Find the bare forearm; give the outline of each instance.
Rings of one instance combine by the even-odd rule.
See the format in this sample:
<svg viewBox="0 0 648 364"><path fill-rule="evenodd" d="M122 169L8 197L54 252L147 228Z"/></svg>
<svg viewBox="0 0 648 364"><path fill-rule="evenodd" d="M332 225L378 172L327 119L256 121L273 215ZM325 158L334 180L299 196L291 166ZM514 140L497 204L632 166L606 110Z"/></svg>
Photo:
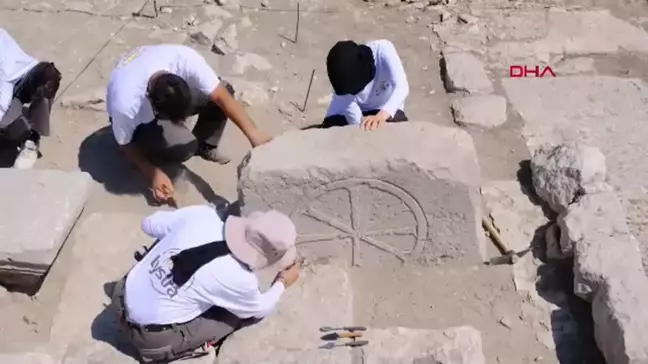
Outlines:
<svg viewBox="0 0 648 364"><path fill-rule="evenodd" d="M245 135L249 140L257 130L257 128L240 103L236 101L232 95L224 88L218 87L211 96L213 101L222 109L225 114Z"/></svg>
<svg viewBox="0 0 648 364"><path fill-rule="evenodd" d="M146 158L137 148L137 147L131 144L127 144L120 147L120 148L130 162L133 163L144 176L149 179L152 178L157 167L156 167L149 161Z"/></svg>

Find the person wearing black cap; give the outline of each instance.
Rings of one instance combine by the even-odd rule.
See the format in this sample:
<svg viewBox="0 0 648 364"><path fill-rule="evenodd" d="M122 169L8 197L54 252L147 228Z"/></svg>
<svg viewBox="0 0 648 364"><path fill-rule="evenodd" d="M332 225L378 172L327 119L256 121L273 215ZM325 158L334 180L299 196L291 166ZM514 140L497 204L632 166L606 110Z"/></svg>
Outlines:
<svg viewBox="0 0 648 364"><path fill-rule="evenodd" d="M321 127L325 128L352 124L359 125L366 130L376 129L386 122L400 122L408 120L403 111L405 101L409 93L409 86L403 65L392 42L385 40L379 40L371 41L365 44L358 44L350 40L337 42L328 53L327 60L327 72L335 94L334 94L325 119Z"/></svg>

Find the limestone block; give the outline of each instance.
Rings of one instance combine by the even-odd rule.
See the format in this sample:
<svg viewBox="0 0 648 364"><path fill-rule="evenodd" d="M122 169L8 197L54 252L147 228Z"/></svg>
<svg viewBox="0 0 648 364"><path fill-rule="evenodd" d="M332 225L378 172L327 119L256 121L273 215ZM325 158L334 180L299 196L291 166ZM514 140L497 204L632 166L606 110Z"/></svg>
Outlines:
<svg viewBox="0 0 648 364"><path fill-rule="evenodd" d="M619 200L613 192L603 192L583 196L576 202L569 206L567 210L559 215L557 219L557 223L560 229L560 248L563 254L569 257L573 256L574 244L589 238L601 236L610 236L629 235L630 231L626 223L626 215L622 206Z"/></svg>
<svg viewBox="0 0 648 364"><path fill-rule="evenodd" d="M218 357L219 364L256 364L260 363L273 364L352 364L351 350L340 346L334 350L319 349L323 344L319 328L323 326L344 326L353 324L353 300L351 283L347 274L342 267L328 265L313 265L303 268L299 281L293 286L288 288L283 295L275 312L256 325L245 328L235 333L224 342ZM252 348L249 343L254 343Z"/></svg>
<svg viewBox="0 0 648 364"><path fill-rule="evenodd" d="M86 109L94 111L106 111L106 106L105 102L106 94L105 88L98 89L86 90L81 93L62 97L60 104L62 108L71 109Z"/></svg>
<svg viewBox="0 0 648 364"><path fill-rule="evenodd" d="M602 282L611 277L635 274L643 274L640 251L636 240L629 234L629 230L625 222L625 215L616 196L611 193L599 193L583 196L579 201L571 205L565 217L560 219L561 231L561 246L565 237L572 239L573 253L575 257L574 273L575 277L575 294L586 300L591 301Z"/></svg>
<svg viewBox="0 0 648 364"><path fill-rule="evenodd" d="M355 127L346 127L287 132L269 143L251 151L239 167L239 194L243 215L258 210L274 208L291 216L299 232L298 247L303 255L310 257L345 256L355 265L382 267L386 264L415 263L433 265L449 262L461 264L475 264L485 261L485 241L481 223L481 211L479 191L480 171L472 139L464 130L437 126L431 123L411 122L386 125L370 134Z"/></svg>
<svg viewBox="0 0 648 364"><path fill-rule="evenodd" d="M214 42L212 50L218 54L225 55L233 52L238 49L237 30L235 24L231 24L220 33L217 38Z"/></svg>
<svg viewBox="0 0 648 364"><path fill-rule="evenodd" d="M486 128L491 128L496 127L504 123L507 118L507 102L504 97L496 95L476 95L465 97L454 101L451 106L454 119L457 124L463 126L467 125L478 126Z"/></svg>
<svg viewBox="0 0 648 364"><path fill-rule="evenodd" d="M190 33L190 38L195 42L202 45L208 46L212 46L218 35L219 30L222 26L222 21L215 19L210 22L204 23L202 24L196 29Z"/></svg>
<svg viewBox="0 0 648 364"><path fill-rule="evenodd" d="M592 302L592 311L594 322L595 339L608 364L643 364L648 363L648 341L645 336L648 331L648 279L642 274L634 274L625 276L617 275L606 280Z"/></svg>
<svg viewBox="0 0 648 364"><path fill-rule="evenodd" d="M534 152L531 164L533 179L533 184L539 197L546 201L553 210L559 213L563 211L580 195L608 190L610 186L606 185L606 172L605 157L597 148L575 143L568 143L555 146L547 144L543 145Z"/></svg>
<svg viewBox="0 0 648 364"><path fill-rule="evenodd" d="M10 285L31 286L39 281L53 263L73 226L81 213L92 187L92 180L87 173L49 170L30 170L0 169L0 200L3 206L0 210L0 282Z"/></svg>
<svg viewBox="0 0 648 364"><path fill-rule="evenodd" d="M459 327L443 330L410 329L399 327L397 328L368 330L362 339L369 341L369 345L363 348L363 358L362 363L369 364L415 364L424 363L447 364L485 364L485 359L482 350L482 341L480 332L472 327Z"/></svg>
<svg viewBox="0 0 648 364"><path fill-rule="evenodd" d="M464 92L470 94L487 94L493 92L493 86L487 75L484 65L474 56L470 53L466 52L458 52L454 53L444 54L445 72L444 76L446 87L449 92Z"/></svg>

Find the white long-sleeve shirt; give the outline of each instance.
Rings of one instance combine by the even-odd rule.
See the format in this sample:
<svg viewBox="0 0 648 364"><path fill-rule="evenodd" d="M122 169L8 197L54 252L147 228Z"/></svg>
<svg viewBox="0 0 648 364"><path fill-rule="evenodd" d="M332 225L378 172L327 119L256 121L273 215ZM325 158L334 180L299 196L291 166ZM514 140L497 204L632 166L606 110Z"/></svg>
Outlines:
<svg viewBox="0 0 648 364"><path fill-rule="evenodd" d="M393 44L387 40L377 40L366 43L373 52L376 68L376 74L373 80L357 95L346 95L340 96L334 94L326 116L339 115L345 116L349 124L360 124L363 116L362 111L385 110L392 118L398 109L403 110L405 101L409 93L409 86L404 68Z"/></svg>
<svg viewBox="0 0 648 364"><path fill-rule="evenodd" d="M182 323L190 321L213 306L218 306L226 309L242 319L253 317L261 318L267 316L275 307L285 289L283 283L277 281L270 289L263 293L259 290L259 283L255 274L246 268L230 255L217 258L197 270L190 280L181 287L176 286L171 279L170 270L172 266L171 257L183 250L216 241L222 241L224 224L213 207L202 205L188 207L173 211L159 211L146 218L142 224L143 231L148 235L160 241L128 274L125 287L125 303L129 321L140 325Z"/></svg>
<svg viewBox="0 0 648 364"><path fill-rule="evenodd" d="M15 83L21 78L39 62L36 59L26 54L17 43L5 29L0 28L0 121L8 109L13 97L14 87Z"/></svg>

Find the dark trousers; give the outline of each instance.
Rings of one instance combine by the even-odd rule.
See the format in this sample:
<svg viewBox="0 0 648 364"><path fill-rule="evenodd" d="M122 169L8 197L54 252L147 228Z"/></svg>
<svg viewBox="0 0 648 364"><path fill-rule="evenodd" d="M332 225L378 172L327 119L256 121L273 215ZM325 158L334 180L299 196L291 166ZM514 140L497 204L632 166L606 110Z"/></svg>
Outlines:
<svg viewBox="0 0 648 364"><path fill-rule="evenodd" d="M326 128L344 126L348 125L348 123L345 116L341 115L332 115L325 118L323 122L320 126L320 128ZM404 122L409 120L402 110L397 110L394 117L387 119L387 122ZM378 114L381 110L372 110L368 111L363 111L363 116L369 116Z"/></svg>
<svg viewBox="0 0 648 364"><path fill-rule="evenodd" d="M140 125L136 128L132 140L151 161L157 164L176 163L182 163L195 155L199 148L214 148L218 146L226 125L227 117L218 105L206 98L193 106L188 116L198 115L198 120L192 131L182 124L176 124L169 121L157 119L149 123ZM234 96L234 88L223 80L221 85L227 88L230 93Z"/></svg>
<svg viewBox="0 0 648 364"><path fill-rule="evenodd" d="M60 85L60 73L52 63L46 62L40 62L19 80L14 89L13 98L8 109L0 121L0 139L19 144L28 138L33 131L39 135L50 136L50 116L54 98ZM28 111L24 113L22 107L29 103Z"/></svg>
<svg viewBox="0 0 648 364"><path fill-rule="evenodd" d="M119 326L139 353L141 361L148 362L168 362L190 356L194 350L208 343L220 343L236 330L258 323L260 319L253 318L247 319L241 319L226 310L219 307L214 307L188 323L181 323L170 325L155 325L141 326L128 322L126 309L124 304L125 284L125 278L116 285L113 295L112 303L117 312Z"/></svg>

